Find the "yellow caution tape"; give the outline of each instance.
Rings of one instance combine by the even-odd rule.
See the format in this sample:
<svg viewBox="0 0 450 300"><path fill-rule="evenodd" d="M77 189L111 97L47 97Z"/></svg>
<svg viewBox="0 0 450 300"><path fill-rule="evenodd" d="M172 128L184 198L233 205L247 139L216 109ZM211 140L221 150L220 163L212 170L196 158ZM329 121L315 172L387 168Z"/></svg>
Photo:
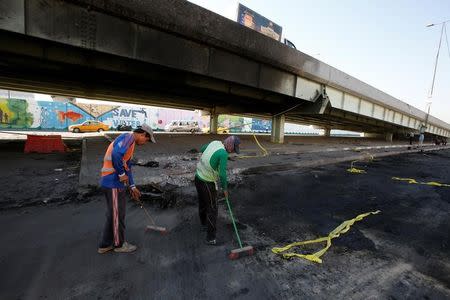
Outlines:
<svg viewBox="0 0 450 300"><path fill-rule="evenodd" d="M381 212L378 210L376 211L370 212L358 215L358 216L350 220L345 221L337 227L325 237L321 237L313 240L301 241L292 243L283 247L278 247L272 248L272 252L281 256L286 259L292 258L294 257L306 259L310 261L318 263L322 263L322 259L320 257L330 248L331 244L331 239L336 238L340 236L340 234L346 233L355 222L360 221L367 216L373 214L377 214ZM296 246L318 243L322 242L326 242L326 246L322 249L314 253L310 254L303 254L292 252L282 253Z"/></svg>
<svg viewBox="0 0 450 300"><path fill-rule="evenodd" d="M405 181L410 184L417 184L434 186L443 187L450 187L450 184L441 183L432 181L428 182L419 182L414 179L410 178L406 178L392 177L393 180L404 181Z"/></svg>
<svg viewBox="0 0 450 300"><path fill-rule="evenodd" d="M353 167L346 170L349 171L347 172L358 174L363 174L367 172L365 170L359 169Z"/></svg>
<svg viewBox="0 0 450 300"><path fill-rule="evenodd" d="M356 162L365 161L366 159L370 162L372 162L374 158L369 152L365 152L362 154L366 154L368 156L368 160L367 158L363 158L363 160L358 160L352 161L349 169L347 169L348 172L356 174L364 174L367 172L364 170L355 168L354 165Z"/></svg>

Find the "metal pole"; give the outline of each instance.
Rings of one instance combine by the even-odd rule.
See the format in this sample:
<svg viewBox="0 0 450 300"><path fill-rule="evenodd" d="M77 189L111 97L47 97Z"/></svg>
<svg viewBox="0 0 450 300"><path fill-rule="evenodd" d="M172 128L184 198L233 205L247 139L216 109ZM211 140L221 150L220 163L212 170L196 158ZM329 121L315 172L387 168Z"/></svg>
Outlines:
<svg viewBox="0 0 450 300"><path fill-rule="evenodd" d="M425 127L427 127L429 118L431 105L432 103L431 99L433 95L435 80L436 75L437 67L440 51L441 46L442 42L442 38L445 27L447 22L450 21L450 20L448 20L441 23L435 24L431 24L426 27L434 26L440 24L442 24L441 29L441 31L439 43L434 67L433 76L430 92L429 96L430 100L428 108L428 110L425 121Z"/></svg>
<svg viewBox="0 0 450 300"><path fill-rule="evenodd" d="M439 57L442 40L443 33L444 29L446 23L444 22L443 21L441 28L441 32L440 37L439 44L436 57L435 63L433 76L431 88L429 98L431 98L433 94L435 79L437 69L438 59Z"/></svg>

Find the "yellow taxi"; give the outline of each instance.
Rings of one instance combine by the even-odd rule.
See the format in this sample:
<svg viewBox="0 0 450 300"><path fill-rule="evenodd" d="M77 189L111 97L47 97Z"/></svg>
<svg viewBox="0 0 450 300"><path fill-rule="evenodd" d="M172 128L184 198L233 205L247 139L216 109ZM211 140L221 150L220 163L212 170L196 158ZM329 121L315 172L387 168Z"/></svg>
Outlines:
<svg viewBox="0 0 450 300"><path fill-rule="evenodd" d="M223 127L218 127L217 129L217 133L220 134L229 134L229 128ZM210 133L210 128L208 127L206 127L202 129L202 132L205 133Z"/></svg>
<svg viewBox="0 0 450 300"><path fill-rule="evenodd" d="M68 131L76 133L83 132L100 132L104 131L109 130L109 126L99 121L92 120L88 120L80 124L75 124L68 127Z"/></svg>

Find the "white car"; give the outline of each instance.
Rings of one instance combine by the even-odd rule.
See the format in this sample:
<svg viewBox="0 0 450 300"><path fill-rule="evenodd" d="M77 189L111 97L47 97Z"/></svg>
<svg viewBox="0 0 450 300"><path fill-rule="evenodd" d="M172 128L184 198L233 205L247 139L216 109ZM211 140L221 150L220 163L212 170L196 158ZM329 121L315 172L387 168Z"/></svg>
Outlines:
<svg viewBox="0 0 450 300"><path fill-rule="evenodd" d="M165 131L172 132L190 132L192 133L201 131L197 121L174 120L169 123L164 127Z"/></svg>

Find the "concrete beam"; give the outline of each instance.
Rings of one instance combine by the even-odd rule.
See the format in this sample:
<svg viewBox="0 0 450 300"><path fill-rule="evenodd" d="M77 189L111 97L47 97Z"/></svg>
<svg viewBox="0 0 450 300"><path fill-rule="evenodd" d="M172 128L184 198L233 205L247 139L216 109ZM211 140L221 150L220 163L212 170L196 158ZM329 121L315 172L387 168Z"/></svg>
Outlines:
<svg viewBox="0 0 450 300"><path fill-rule="evenodd" d="M271 138L271 142L276 143L280 143L280 144L284 143L284 135L285 119L285 115L278 115L272 117L272 125Z"/></svg>
<svg viewBox="0 0 450 300"><path fill-rule="evenodd" d="M330 106L349 112L379 119L387 123L391 122L398 126L407 126L425 118L425 113L309 56L207 10L183 0L162 1L95 0L1 0L0 5L0 48L1 55L0 66L11 68L11 64L2 61L5 52L11 55L25 55L31 58L43 57L42 63L56 59L62 64L80 65L87 64L90 69L104 69L109 72L119 69L122 74L131 75L135 68L130 67L131 61L146 67L150 65L166 70L162 76L160 72L135 76L139 80L144 78L155 83L151 86L143 83L136 84L150 91L164 89L180 96L186 95L186 89L193 98L200 98L190 93L195 88L195 93L212 92L262 100L248 107L260 107L260 103L285 105L293 99L311 102L315 90L326 89L330 97L331 106L324 101L302 106L297 112L299 116L312 114L321 115L328 111ZM438 130L448 130L444 134L448 137L449 124L430 116L431 132L436 134ZM3 40L15 32L32 46L14 45ZM68 71L73 80L88 84L84 93L92 95L91 91L97 87L88 80L74 75L73 68ZM19 70L11 75L18 80L28 80L31 72ZM195 108L208 109L221 103L216 100L207 99L207 105L195 104ZM87 49L89 54L87 58L71 54L77 49ZM40 51L39 47L44 41L53 42L55 47ZM91 58L100 54L105 55L101 68ZM117 65L111 64L112 58L124 58L125 63ZM61 94L73 93L71 87L59 90ZM107 36L112 31L116 34L113 44ZM22 82L16 89L32 89ZM392 113L392 119L385 113L386 109ZM265 113L270 114L275 110L265 109ZM0 69L2 75L9 72ZM23 62L22 58L13 60ZM248 109L243 112L255 112ZM54 49L63 48L61 52Z"/></svg>

